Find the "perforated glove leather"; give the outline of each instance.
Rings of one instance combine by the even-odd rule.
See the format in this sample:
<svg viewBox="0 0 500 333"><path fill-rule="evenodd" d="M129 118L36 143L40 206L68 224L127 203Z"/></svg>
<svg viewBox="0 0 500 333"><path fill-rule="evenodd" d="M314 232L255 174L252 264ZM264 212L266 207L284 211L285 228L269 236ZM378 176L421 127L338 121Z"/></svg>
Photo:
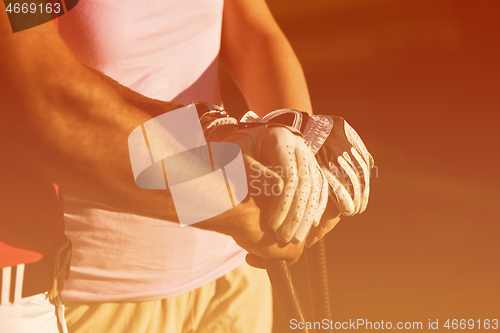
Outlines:
<svg viewBox="0 0 500 333"><path fill-rule="evenodd" d="M325 115L312 115L292 109L281 109L272 112L261 118L251 111L247 112L242 118L241 122L257 122L278 123L293 127L302 133L313 152L330 186L330 197L337 206L343 216L350 216L361 213L366 209L370 191L370 170L374 165L374 160L361 139L354 129L341 117Z"/></svg>

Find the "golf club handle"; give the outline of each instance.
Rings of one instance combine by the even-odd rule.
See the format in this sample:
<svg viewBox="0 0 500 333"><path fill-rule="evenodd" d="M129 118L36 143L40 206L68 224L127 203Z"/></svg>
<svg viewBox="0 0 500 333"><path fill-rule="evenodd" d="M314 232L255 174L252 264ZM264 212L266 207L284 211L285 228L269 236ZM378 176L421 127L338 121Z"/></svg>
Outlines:
<svg viewBox="0 0 500 333"><path fill-rule="evenodd" d="M324 238L323 238L313 246L305 249L305 255L310 298L312 309L313 321L320 322L324 319L332 320L329 293L327 270L326 252Z"/></svg>
<svg viewBox="0 0 500 333"><path fill-rule="evenodd" d="M286 261L282 260L267 259L266 262L266 269L271 282L273 293L276 301L280 309L286 326L290 324L290 320L294 319L300 322L305 322L305 318L302 311L299 300L292 282L291 272L289 270ZM312 332L304 328L303 330L292 330L295 332L311 333Z"/></svg>

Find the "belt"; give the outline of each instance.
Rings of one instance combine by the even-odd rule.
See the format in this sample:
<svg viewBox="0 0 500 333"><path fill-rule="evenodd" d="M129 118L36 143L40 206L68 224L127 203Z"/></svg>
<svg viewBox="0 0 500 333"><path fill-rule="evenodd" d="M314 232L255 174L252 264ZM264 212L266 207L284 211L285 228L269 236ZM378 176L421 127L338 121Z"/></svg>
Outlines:
<svg viewBox="0 0 500 333"><path fill-rule="evenodd" d="M0 304L13 303L19 299L28 297L47 292L48 299L55 299L64 286L64 282L69 276L72 244L66 236L64 241L53 251L37 262L26 264L20 264L15 266L5 267L1 269L0 280Z"/></svg>

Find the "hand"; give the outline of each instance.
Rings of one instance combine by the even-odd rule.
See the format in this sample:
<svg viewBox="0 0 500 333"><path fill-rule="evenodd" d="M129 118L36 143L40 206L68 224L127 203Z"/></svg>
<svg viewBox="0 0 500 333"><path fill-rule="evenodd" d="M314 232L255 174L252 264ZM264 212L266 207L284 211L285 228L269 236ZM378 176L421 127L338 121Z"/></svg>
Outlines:
<svg viewBox="0 0 500 333"><path fill-rule="evenodd" d="M229 222L222 223L221 227L210 227L210 229L224 233L233 237L237 243L248 251L247 263L257 268L265 268L265 259L285 259L289 265L297 261L302 252L304 244L302 241L285 244L278 242L274 234L267 225L265 217L273 214L274 201L265 196L253 196L248 198L230 211L220 215L216 219L224 219ZM271 162L281 156L279 149L283 144L280 140L288 142L294 142L288 135L293 133L282 126L270 127L275 129L271 131L265 125L246 129L226 128L227 131L211 137L210 141L228 141L238 143L243 153L249 176L249 180L257 180L257 184L261 185L267 181L270 188L278 185L281 189L287 181L285 172L284 180L272 170L277 165L287 165L290 154L284 154L285 158L280 161ZM305 227L307 237L306 246L311 246L327 234L340 220L340 213L335 205L329 204L319 224L315 223L314 227L309 230L311 226ZM251 213L256 207L260 207L260 216ZM269 169L254 159L259 157L263 163L267 164ZM202 227L211 220L198 223L197 227ZM294 167L293 163L287 167Z"/></svg>
<svg viewBox="0 0 500 333"><path fill-rule="evenodd" d="M248 126L244 128L234 125L221 126L216 134L213 134L209 141L228 141L238 144L242 150L247 167L247 175L250 185L254 188L256 181L259 186L263 187L262 181L267 177L284 180L281 185L271 187L271 191L263 194L255 198L258 204L267 210L266 220L268 225L272 230L276 230L279 240L285 243L292 241L296 244L303 242L312 225L318 225L327 203L327 186L325 178L310 149L301 135L288 127L277 124L267 125Z"/></svg>
<svg viewBox="0 0 500 333"><path fill-rule="evenodd" d="M290 258L286 261L290 265L297 261L303 249L302 244L298 247L277 248L272 246L273 237L268 240L263 240L262 244L271 241L267 247L261 248L257 251L253 251L246 256L246 260L249 265L259 268L266 268L266 258L281 259L275 257L278 253L286 256ZM341 218L340 213L335 205L332 203L327 206L326 210L324 213L320 223L317 227L312 227L306 241L304 246L311 247L321 239L335 227ZM262 250L266 250L266 252L262 256ZM258 252L261 256L254 254Z"/></svg>
<svg viewBox="0 0 500 333"><path fill-rule="evenodd" d="M310 247L312 246L324 237L328 233L337 225L341 218L341 214L336 205L329 203L323 215L319 225L311 229L305 242L305 246Z"/></svg>
<svg viewBox="0 0 500 333"><path fill-rule="evenodd" d="M266 208L266 221L271 230L277 231L278 239L285 243L292 241L297 244L303 242L311 226L318 224L327 203L327 182L314 156L300 133L286 126L278 124L259 124L242 128L234 118L227 117L220 112L209 112L203 114L200 119L204 129L203 133L199 131L186 143L188 147L198 147L189 149L169 133L179 129L180 120L168 121L169 114L162 115L135 129L129 136L129 151L131 158L133 172L137 185L150 189L159 189L167 187L175 192L176 210L182 223L187 224L199 223L209 216L219 215L227 209L228 197L232 202L233 210L247 195L247 183L238 185L233 182L244 181L241 176L227 175L222 171L218 173L219 178L224 177L227 188L216 182L201 177L211 170L217 171L225 166L228 158L232 155L230 147L241 147L236 151L247 170L246 174L255 189L263 188L268 177L275 179L271 192L266 193L258 200L261 207ZM183 111L191 112L187 119L192 119L195 106L191 105L172 114L180 119ZM192 210L192 205L196 202L207 204L208 209ZM233 199L233 195L227 196L229 191L236 195L238 200ZM213 118L203 123L209 115ZM217 152L213 157L211 151ZM208 210L212 214L204 214Z"/></svg>
<svg viewBox="0 0 500 333"><path fill-rule="evenodd" d="M248 196L245 200L232 209L210 219L192 225L198 228L215 231L221 233L231 236L236 242L240 246L249 252L247 255L247 262L254 267L265 268L258 263L264 258L286 260L288 264L293 264L298 260L303 251L304 243L296 244L290 243L286 244L279 242L274 233L268 226L264 217L265 213L265 209L259 207L252 196ZM270 180L271 185L276 184L273 179ZM257 258L255 262L252 258Z"/></svg>
<svg viewBox="0 0 500 333"><path fill-rule="evenodd" d="M242 121L279 123L291 126L301 131L315 154L316 158L324 173L332 190L330 194L333 201L344 216L350 216L361 213L366 209L370 190L370 169L374 164L373 158L368 152L364 144L356 132L343 118L334 116L316 115L310 116L306 113L291 109L282 109L270 113L262 118L250 112L243 116Z"/></svg>

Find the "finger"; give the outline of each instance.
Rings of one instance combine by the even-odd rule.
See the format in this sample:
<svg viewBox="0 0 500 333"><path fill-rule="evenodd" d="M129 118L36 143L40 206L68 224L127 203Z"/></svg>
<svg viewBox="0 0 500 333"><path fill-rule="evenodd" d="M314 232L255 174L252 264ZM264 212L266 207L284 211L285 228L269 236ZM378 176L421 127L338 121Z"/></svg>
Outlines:
<svg viewBox="0 0 500 333"><path fill-rule="evenodd" d="M313 224L314 227L318 226L325 211L327 207L328 201L328 183L326 177L324 173L319 166L318 164L316 167L320 176L320 186L321 194L318 205L318 208Z"/></svg>
<svg viewBox="0 0 500 333"><path fill-rule="evenodd" d="M370 154L368 154L368 160L367 162L369 166L369 168L372 168L374 165L374 159L372 155Z"/></svg>
<svg viewBox="0 0 500 333"><path fill-rule="evenodd" d="M349 178L352 186L352 198L354 202L354 210L353 214L356 214L359 210L360 206L361 190L361 186L355 166L350 156L347 152L344 152L343 156L339 156L337 160L339 164L342 168Z"/></svg>
<svg viewBox="0 0 500 333"><path fill-rule="evenodd" d="M298 261L303 251L304 245L303 243L298 245L289 244L284 247L280 247L276 245L276 244L270 247L264 257L257 255L253 253L248 253L245 258L247 263L252 266L258 268L265 268L270 260L285 260L289 266Z"/></svg>
<svg viewBox="0 0 500 333"><path fill-rule="evenodd" d="M272 201L276 208L271 210L268 216L268 225L274 230L278 230L285 220L289 212L292 205L292 200L296 191L299 179L294 146L295 135L292 134L286 129L277 128L281 130L278 134L285 133L277 138L277 142L271 146L272 148L269 160L272 166L279 172L282 177L284 184L283 190L278 193L273 193L273 199Z"/></svg>
<svg viewBox="0 0 500 333"><path fill-rule="evenodd" d="M369 195L369 169L367 163L357 151L355 148L351 148L351 152L354 157L359 165L363 173L362 178L362 183L361 188L362 194L360 200L360 207L358 213L362 213L366 209L368 201Z"/></svg>
<svg viewBox="0 0 500 333"><path fill-rule="evenodd" d="M256 268L265 269L266 267L266 259L260 257L250 253L248 253L245 258L246 261L248 265L249 265Z"/></svg>
<svg viewBox="0 0 500 333"><path fill-rule="evenodd" d="M346 136L349 142L353 145L355 149L351 148L351 152L355 151L360 155L367 166L366 171L363 167L363 169L365 176L365 181L362 198L361 199L359 210L358 212L361 213L365 210L368 202L369 192L369 177L370 169L374 164L374 160L372 156L368 151L366 147L356 131L346 122L344 124L344 128Z"/></svg>
<svg viewBox="0 0 500 333"><path fill-rule="evenodd" d="M278 193L282 192L284 187L284 182L282 178L275 172L269 168L265 166L251 156L246 154L242 156L247 167L247 177L251 187L260 189L259 193L264 192L263 185L266 184L270 186L270 191Z"/></svg>
<svg viewBox="0 0 500 333"><path fill-rule="evenodd" d="M309 168L311 173L311 194L307 202L305 211L301 221L291 241L296 244L303 242L313 224L315 219L318 212L319 205L321 193L322 191L321 187L322 177L314 162L310 162Z"/></svg>
<svg viewBox="0 0 500 333"><path fill-rule="evenodd" d="M329 185L333 189L330 193L330 197L339 210L343 216L350 216L354 214L355 209L354 202L351 196L341 181L326 168L322 167L323 172L327 180Z"/></svg>
<svg viewBox="0 0 500 333"><path fill-rule="evenodd" d="M298 174L298 179L297 188L292 198L292 203L289 211L278 233L280 240L286 243L290 242L301 222L311 193L311 174L309 164L312 156L307 154L310 149L305 143L302 138L297 137L295 152Z"/></svg>
<svg viewBox="0 0 500 333"><path fill-rule="evenodd" d="M306 240L305 244L308 248L312 246L321 239L337 225L341 218L340 212L338 212L333 206L332 208L328 208L323 219L318 227L312 228Z"/></svg>
<svg viewBox="0 0 500 333"><path fill-rule="evenodd" d="M359 136L357 132L344 120L344 128L346 136L348 140L360 153L366 161L368 161L373 162L373 158L369 153L365 145L362 140Z"/></svg>

